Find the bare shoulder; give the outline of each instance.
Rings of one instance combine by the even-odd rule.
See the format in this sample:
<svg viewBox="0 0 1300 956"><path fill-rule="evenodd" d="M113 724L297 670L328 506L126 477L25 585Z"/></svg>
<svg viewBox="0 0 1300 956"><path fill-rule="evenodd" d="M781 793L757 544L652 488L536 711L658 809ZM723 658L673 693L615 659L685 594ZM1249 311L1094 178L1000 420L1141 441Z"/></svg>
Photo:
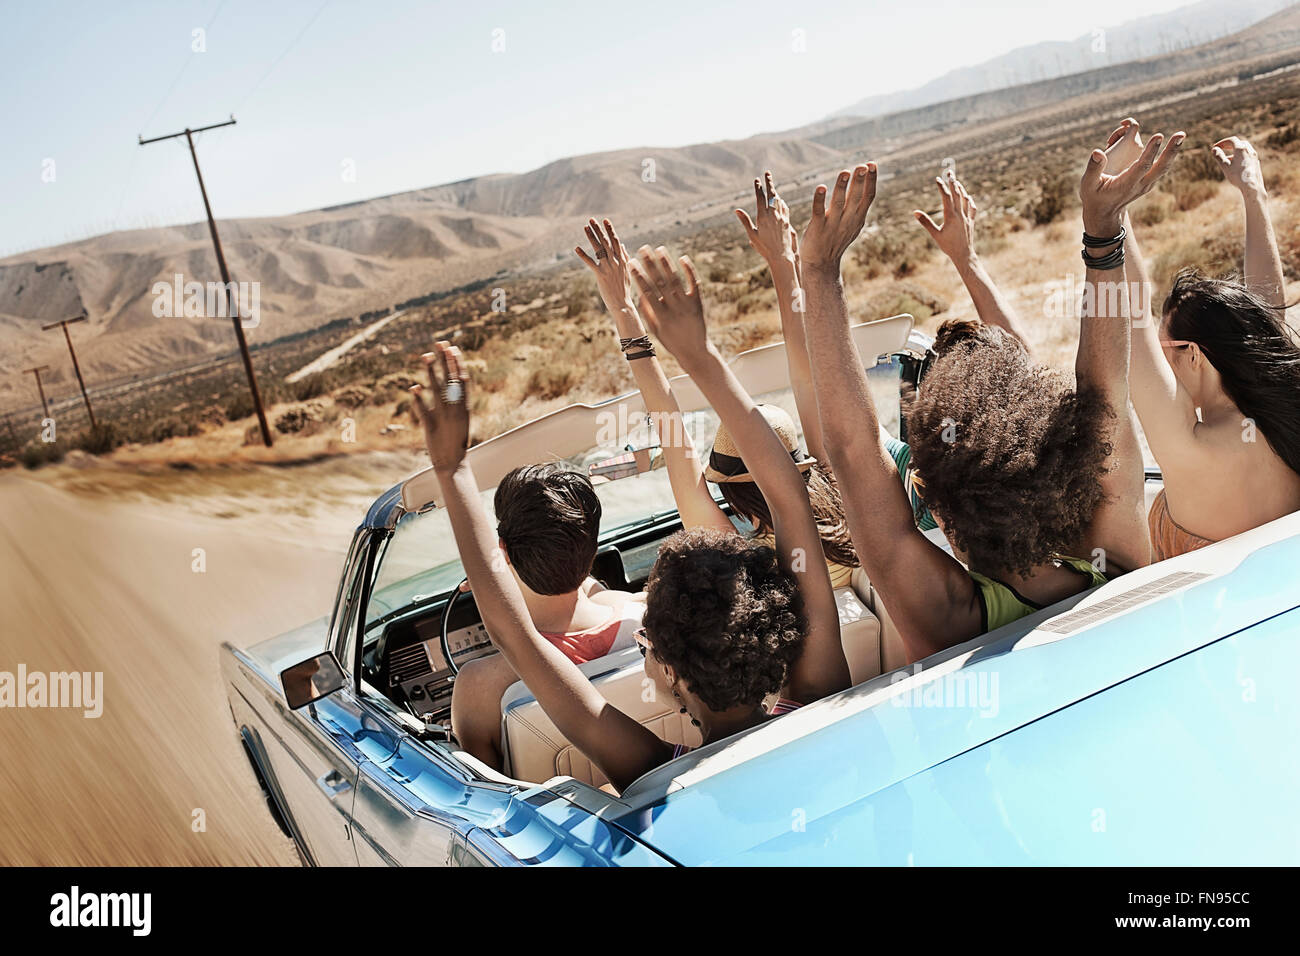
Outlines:
<svg viewBox="0 0 1300 956"><path fill-rule="evenodd" d="M589 598L595 603L619 609L631 602L638 602L644 604L646 599L645 592L631 592L609 589L603 589L589 594Z"/></svg>

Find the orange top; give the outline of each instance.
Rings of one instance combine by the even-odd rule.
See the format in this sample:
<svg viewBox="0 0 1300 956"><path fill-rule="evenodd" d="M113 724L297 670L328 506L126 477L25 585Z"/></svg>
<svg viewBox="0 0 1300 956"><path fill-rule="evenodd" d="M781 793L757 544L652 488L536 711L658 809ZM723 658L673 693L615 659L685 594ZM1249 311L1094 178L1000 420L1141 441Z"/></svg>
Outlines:
<svg viewBox="0 0 1300 956"><path fill-rule="evenodd" d="M637 601L628 600L621 610L614 610L611 618L607 623L582 631L563 633L553 633L541 632L543 636L558 648L576 664L586 663L633 644L633 634L640 625L644 605Z"/></svg>
<svg viewBox="0 0 1300 956"><path fill-rule="evenodd" d="M1169 512L1165 490L1161 489L1153 503L1148 518L1151 541L1153 549L1153 561L1163 560L1196 550L1214 542L1189 531L1175 522Z"/></svg>

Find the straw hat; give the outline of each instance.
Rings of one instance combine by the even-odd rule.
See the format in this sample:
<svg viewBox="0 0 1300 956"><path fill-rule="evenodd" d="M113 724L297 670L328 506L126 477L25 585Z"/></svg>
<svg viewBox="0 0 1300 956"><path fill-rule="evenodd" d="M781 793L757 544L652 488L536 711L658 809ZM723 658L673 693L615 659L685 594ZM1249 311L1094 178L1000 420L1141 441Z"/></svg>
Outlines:
<svg viewBox="0 0 1300 956"><path fill-rule="evenodd" d="M720 424L717 430L714 443L704 475L707 480L716 483L754 482L753 477L748 472L731 435L725 426ZM806 472L817 461L814 457L803 455L799 448L796 428L790 415L778 406L760 403L757 407L790 454L800 471Z"/></svg>

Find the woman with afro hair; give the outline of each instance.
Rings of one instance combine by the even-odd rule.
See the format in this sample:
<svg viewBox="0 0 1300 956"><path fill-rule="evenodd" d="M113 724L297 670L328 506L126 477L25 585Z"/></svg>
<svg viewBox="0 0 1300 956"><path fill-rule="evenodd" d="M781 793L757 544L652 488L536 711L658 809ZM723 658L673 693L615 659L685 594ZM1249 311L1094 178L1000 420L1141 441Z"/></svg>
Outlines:
<svg viewBox="0 0 1300 956"><path fill-rule="evenodd" d="M815 190L811 220L800 244L807 299L807 333L822 427L858 554L906 646L909 661L919 660L1103 583L1108 577L1150 563L1144 508L1142 459L1127 387L1129 325L1124 297L1121 217L1126 205L1153 187L1182 142L1176 135L1161 153L1162 137L1154 136L1140 157L1116 175L1105 173L1105 152L1093 153L1080 185L1085 233L1085 294L1074 380L1034 363L1017 337L975 321L945 323L937 334L935 359L907 416L914 466L930 511L966 565L917 530L891 458L879 439L878 420L860 357L852 342L839 260L862 229L877 187L875 163L841 172L831 196L824 185ZM1116 295L1087 295L1116 286Z"/></svg>
<svg viewBox="0 0 1300 956"><path fill-rule="evenodd" d="M643 627L637 634L648 678L698 726L705 745L726 738L850 685L850 673L842 649L836 604L803 476L775 433L708 340L694 268L684 256L685 286L664 252L646 251L631 271L642 293L641 312L651 329L697 383L731 433L772 510L776 548L755 544L720 528L697 528L677 533L664 544L649 577ZM429 355L430 401L415 386L412 412L421 425L468 579L493 641L565 737L590 759L620 792L638 777L681 754L685 747L671 744L610 704L572 661L536 630L506 562L494 560L498 541L464 457L469 435L468 382L457 348L439 342L441 380ZM769 712L763 700L776 692L784 695Z"/></svg>

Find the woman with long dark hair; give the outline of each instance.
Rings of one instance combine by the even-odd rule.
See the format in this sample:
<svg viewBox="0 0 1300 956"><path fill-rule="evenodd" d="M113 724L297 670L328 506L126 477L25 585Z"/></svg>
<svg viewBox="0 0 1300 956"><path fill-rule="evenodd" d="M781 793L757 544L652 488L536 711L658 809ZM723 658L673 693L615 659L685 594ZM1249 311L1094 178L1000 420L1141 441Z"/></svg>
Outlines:
<svg viewBox="0 0 1300 956"><path fill-rule="evenodd" d="M1267 196L1257 156L1247 141L1232 136L1213 147L1226 178L1241 191L1246 210L1245 273L1240 281L1208 278L1186 270L1177 277L1163 305L1159 323L1149 313L1148 295L1139 296L1131 342L1131 395L1150 448L1163 473L1164 486L1148 516L1154 560L1162 560L1248 530L1300 509L1300 343L1286 324L1282 271L1267 211ZM1142 148L1137 122L1128 119L1112 136L1107 158L1122 165ZM1150 284L1128 219L1126 282L1146 291Z"/></svg>

